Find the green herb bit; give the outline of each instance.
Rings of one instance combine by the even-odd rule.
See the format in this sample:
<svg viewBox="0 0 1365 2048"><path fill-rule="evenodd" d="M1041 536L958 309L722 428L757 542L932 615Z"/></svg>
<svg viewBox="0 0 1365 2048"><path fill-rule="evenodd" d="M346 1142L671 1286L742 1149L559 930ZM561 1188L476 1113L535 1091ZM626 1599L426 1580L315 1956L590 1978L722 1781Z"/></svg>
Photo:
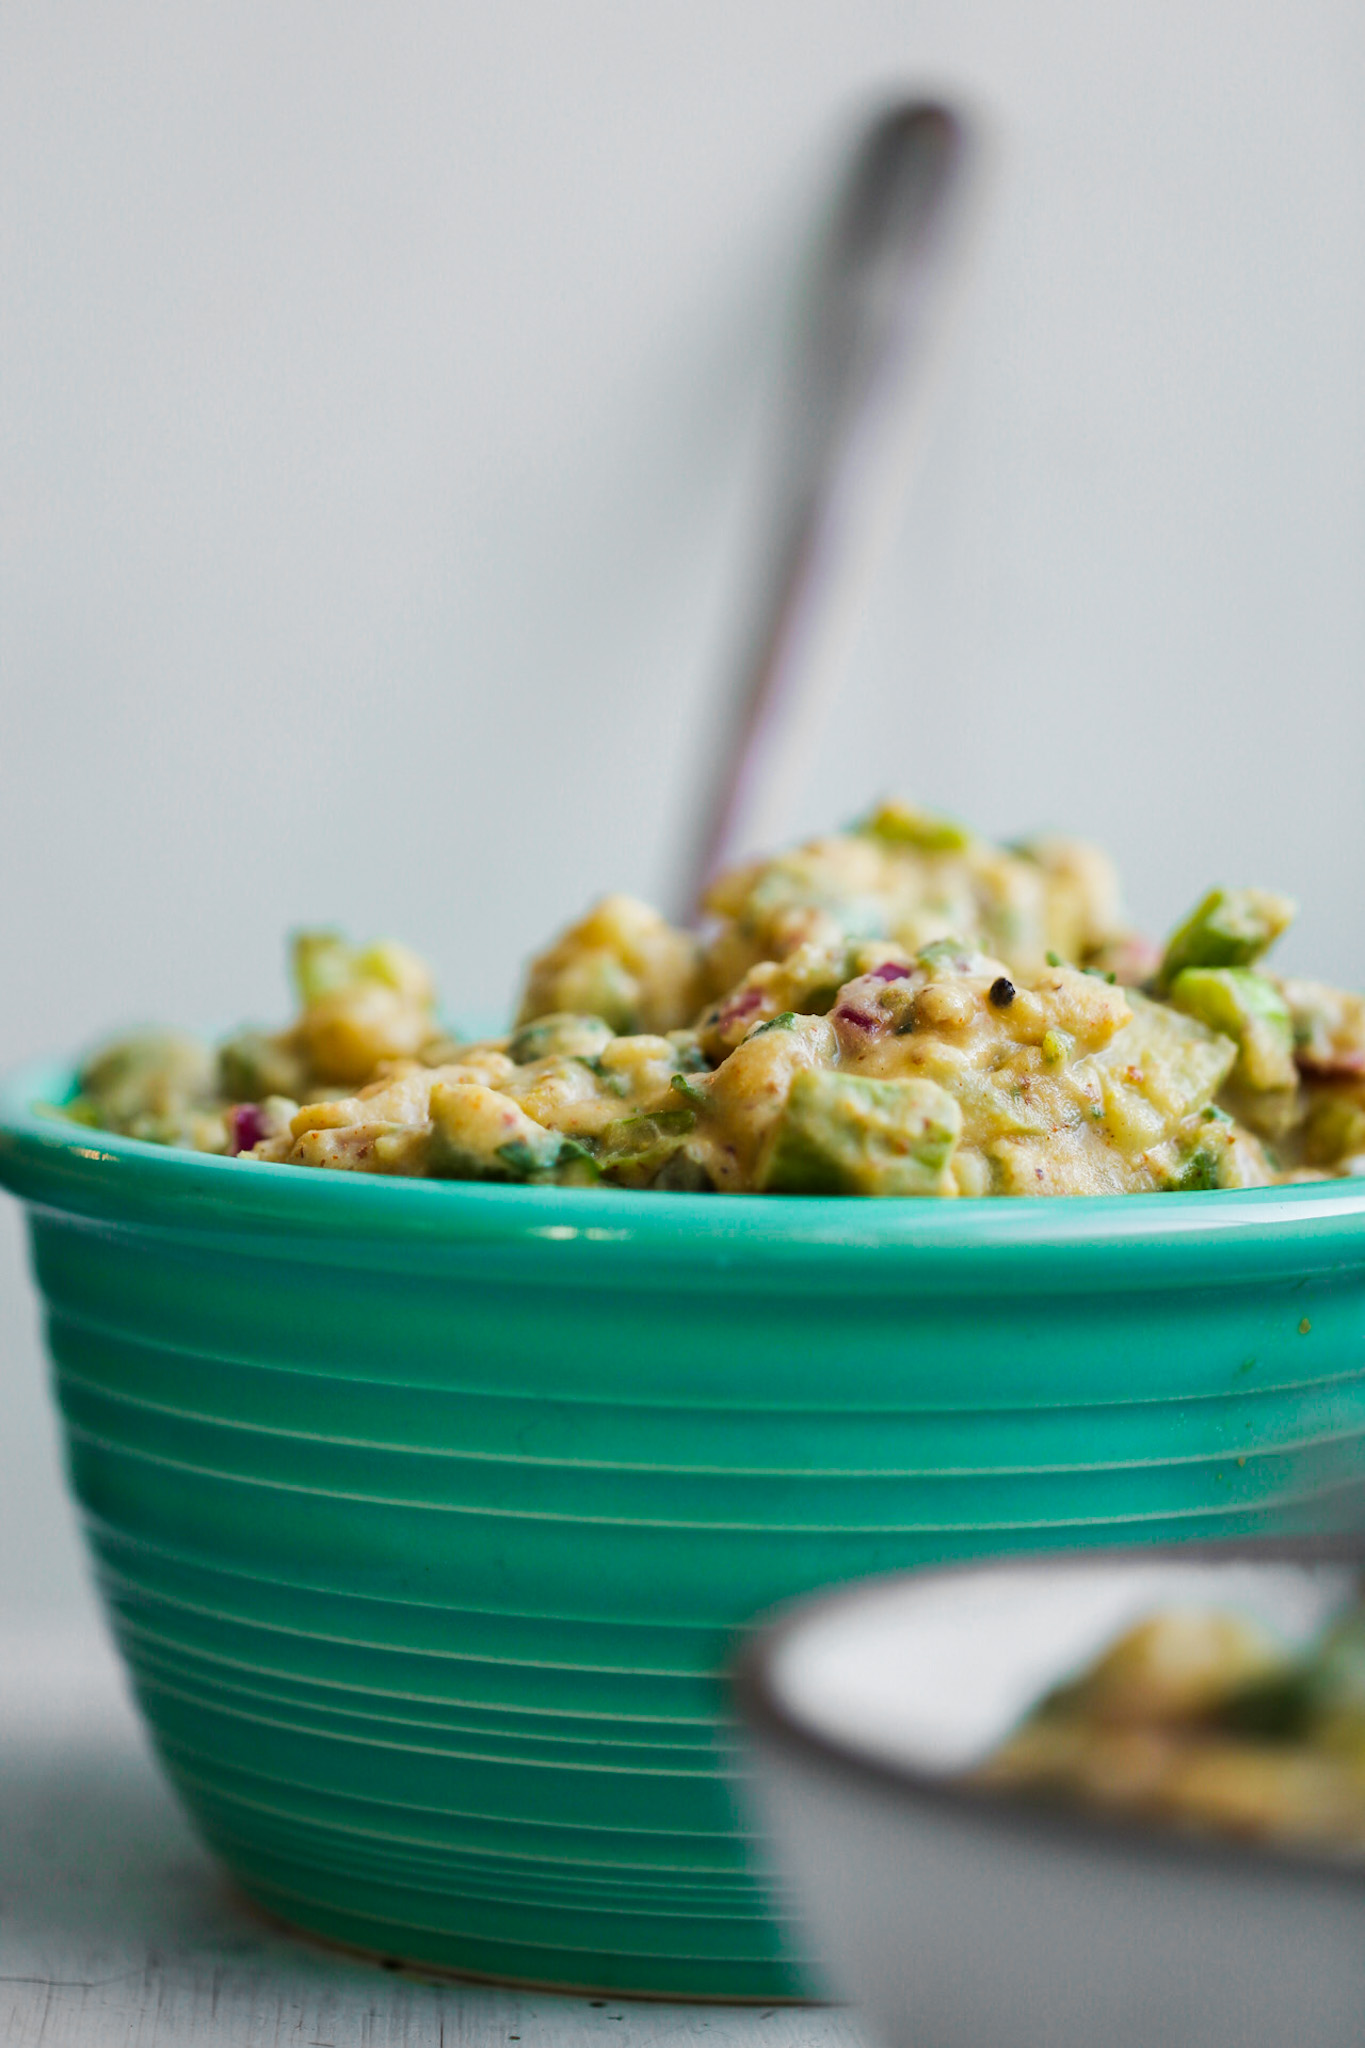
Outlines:
<svg viewBox="0 0 1365 2048"><path fill-rule="evenodd" d="M683 1107L676 1109L660 1110L638 1121L651 1124L661 1133L672 1136L686 1136L696 1127L696 1114L692 1108Z"/></svg>
<svg viewBox="0 0 1365 2048"><path fill-rule="evenodd" d="M678 1139L689 1134L696 1126L696 1111L690 1106L639 1114L621 1119L607 1126L600 1139L603 1155L615 1158L632 1157L655 1145L662 1139Z"/></svg>
<svg viewBox="0 0 1365 2048"><path fill-rule="evenodd" d="M684 1030L667 1033L670 1044L674 1047L680 1071L691 1074L707 1073L712 1070L710 1061L696 1037L691 1031Z"/></svg>
<svg viewBox="0 0 1365 2048"><path fill-rule="evenodd" d="M1215 1724L1228 1732L1269 1742L1293 1742L1307 1735L1315 1717L1315 1688L1311 1670L1298 1667L1272 1674L1235 1692L1215 1709Z"/></svg>
<svg viewBox="0 0 1365 2048"><path fill-rule="evenodd" d="M1214 1153L1203 1146L1190 1153L1170 1183L1170 1191L1191 1191L1215 1189L1220 1186L1219 1163Z"/></svg>
<svg viewBox="0 0 1365 2048"><path fill-rule="evenodd" d="M791 1030L795 1025L797 1020L795 1012L789 1010L778 1014L755 1027L748 1035L751 1039L775 1030Z"/></svg>
<svg viewBox="0 0 1365 2048"><path fill-rule="evenodd" d="M496 1148L496 1155L512 1175L526 1178L552 1170L559 1162L566 1142L555 1133L546 1132L544 1144L539 1140L513 1139Z"/></svg>
<svg viewBox="0 0 1365 2048"><path fill-rule="evenodd" d="M583 1065L599 1082L604 1093L624 1099L630 1092L630 1083L627 1077L613 1072L606 1068L601 1058L596 1056L574 1055L576 1063Z"/></svg>
<svg viewBox="0 0 1365 2048"><path fill-rule="evenodd" d="M591 1140L583 1141L565 1136L556 1165L555 1178L561 1185L596 1186L601 1182L602 1175Z"/></svg>

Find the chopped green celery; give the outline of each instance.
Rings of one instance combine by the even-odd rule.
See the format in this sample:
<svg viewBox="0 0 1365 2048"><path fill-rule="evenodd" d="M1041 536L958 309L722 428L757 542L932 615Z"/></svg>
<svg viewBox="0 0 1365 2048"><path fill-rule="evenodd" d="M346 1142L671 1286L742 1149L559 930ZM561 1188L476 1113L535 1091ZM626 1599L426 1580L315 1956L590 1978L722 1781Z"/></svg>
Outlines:
<svg viewBox="0 0 1365 2048"><path fill-rule="evenodd" d="M547 1057L557 1056L581 1059L592 1067L615 1035L601 1017L568 1012L550 1012L519 1027L508 1044L508 1056L519 1066Z"/></svg>
<svg viewBox="0 0 1365 2048"><path fill-rule="evenodd" d="M421 1006L430 1005L434 995L428 970L420 957L397 941L381 940L364 947L356 947L334 930L299 930L291 936L293 979L305 1008L337 992L371 985L385 987Z"/></svg>
<svg viewBox="0 0 1365 2048"><path fill-rule="evenodd" d="M212 1103L216 1069L210 1049L198 1040L172 1031L145 1031L103 1046L84 1064L79 1074L80 1096L94 1108L99 1126L150 1138L155 1142L175 1142L174 1137L158 1138L157 1130L178 1130L189 1111Z"/></svg>
<svg viewBox="0 0 1365 2048"><path fill-rule="evenodd" d="M961 961L975 962L974 950L955 937L945 937L928 943L919 949L915 955L915 963L929 970Z"/></svg>
<svg viewBox="0 0 1365 2048"><path fill-rule="evenodd" d="M796 1013L789 1010L778 1014L755 1027L748 1035L752 1038L774 1030L787 1030L792 1028L796 1021Z"/></svg>
<svg viewBox="0 0 1365 2048"><path fill-rule="evenodd" d="M759 1176L759 1185L770 1192L881 1195L936 1195L945 1192L946 1170L961 1133L962 1117L958 1104L946 1090L926 1079L879 1080L821 1069L805 1069L796 1075Z"/></svg>
<svg viewBox="0 0 1365 2048"><path fill-rule="evenodd" d="M1293 1025L1289 1008L1281 992L1269 979L1245 967L1188 967L1175 976L1167 998L1174 1007L1235 1040L1240 1053L1231 1078L1256 1092L1293 1088L1296 1083Z"/></svg>
<svg viewBox="0 0 1365 2048"><path fill-rule="evenodd" d="M300 930L293 933L291 942L293 977L300 997L306 1005L338 989L352 985L356 978L356 951L338 932L327 930Z"/></svg>
<svg viewBox="0 0 1365 2048"><path fill-rule="evenodd" d="M307 1082L305 1063L283 1034L277 1036L246 1029L220 1045L218 1053L218 1083L223 1098L234 1103L259 1102L272 1095L300 1099Z"/></svg>
<svg viewBox="0 0 1365 2048"><path fill-rule="evenodd" d="M696 1125L696 1109L681 1106L620 1119L606 1127L599 1139L598 1164L605 1177L622 1181L627 1185L640 1186L652 1184L677 1153Z"/></svg>
<svg viewBox="0 0 1365 2048"><path fill-rule="evenodd" d="M897 801L889 801L879 806L853 829L858 833L893 846L904 846L928 853L962 852L972 843L972 834L954 819Z"/></svg>
<svg viewBox="0 0 1365 2048"><path fill-rule="evenodd" d="M1259 958L1291 923L1296 907L1286 896L1257 889L1226 890L1216 889L1209 892L1168 939L1156 980L1157 991L1164 993L1183 970L1192 967L1247 967Z"/></svg>
<svg viewBox="0 0 1365 2048"><path fill-rule="evenodd" d="M355 956L355 978L360 982L384 986L416 1003L429 1003L433 995L429 971L418 955L399 941L379 940L358 951Z"/></svg>
<svg viewBox="0 0 1365 2048"><path fill-rule="evenodd" d="M553 1178L559 1185L594 1186L600 1184L602 1176L591 1141L586 1142L564 1135L553 1170Z"/></svg>

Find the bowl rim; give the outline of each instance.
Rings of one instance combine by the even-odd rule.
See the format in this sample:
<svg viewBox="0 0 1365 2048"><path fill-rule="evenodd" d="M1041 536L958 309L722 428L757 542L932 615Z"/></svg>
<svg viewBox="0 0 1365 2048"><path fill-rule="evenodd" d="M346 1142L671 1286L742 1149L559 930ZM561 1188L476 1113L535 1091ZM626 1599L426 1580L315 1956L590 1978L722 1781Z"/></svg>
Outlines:
<svg viewBox="0 0 1365 2048"><path fill-rule="evenodd" d="M40 1208L116 1221L132 1211L180 1222L296 1228L303 1234L362 1233L380 1242L413 1237L449 1243L476 1238L543 1249L548 1240L594 1240L600 1255L675 1252L681 1242L727 1257L775 1261L798 1252L816 1267L876 1253L960 1258L996 1254L1020 1276L1020 1260L1085 1252L1129 1259L1134 1253L1198 1255L1201 1271L1235 1250L1243 1271L1301 1271L1310 1250L1318 1265L1340 1268L1343 1230L1354 1240L1351 1256L1365 1266L1365 1176L1275 1187L1133 1195L942 1198L749 1194L739 1197L610 1188L557 1188L318 1171L167 1147L66 1122L53 1112L75 1089L75 1065L49 1059L29 1062L0 1079L0 1184Z"/></svg>
<svg viewBox="0 0 1365 2048"><path fill-rule="evenodd" d="M890 1760L820 1730L788 1705L774 1676L778 1661L791 1639L828 1614L874 1600L896 1585L951 1583L983 1572L1082 1571L1105 1565L1150 1565L1155 1562L1325 1565L1365 1571L1365 1537L1338 1535L1230 1539L1095 1547L1063 1552L1031 1551L979 1557L879 1574L785 1604L744 1637L731 1660L728 1674L732 1698L749 1733L789 1762L893 1801L1020 1840L1029 1838L1054 1846L1217 1870L1237 1878L1299 1876L1358 1894L1365 1888L1365 1854L1356 1862L1285 1842L1181 1831L1175 1827L973 1785L961 1778Z"/></svg>

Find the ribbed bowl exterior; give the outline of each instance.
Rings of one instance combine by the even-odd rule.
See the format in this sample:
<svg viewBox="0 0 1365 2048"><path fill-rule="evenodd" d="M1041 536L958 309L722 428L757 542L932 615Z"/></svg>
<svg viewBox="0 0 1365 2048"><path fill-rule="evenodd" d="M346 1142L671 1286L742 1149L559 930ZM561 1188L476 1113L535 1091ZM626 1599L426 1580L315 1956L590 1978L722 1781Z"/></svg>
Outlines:
<svg viewBox="0 0 1365 2048"><path fill-rule="evenodd" d="M737 1635L761 1610L816 1587L943 1557L1097 1543L1343 1527L1356 1519L1365 1469L1365 1183L1155 1198L937 1203L663 1196L387 1182L179 1155L74 1129L29 1108L68 1090L70 1075L47 1068L17 1076L0 1101L0 1177L26 1200L75 1489L117 1636L165 1766L202 1831L250 1895L288 1921L359 1947L475 1973L586 1988L767 2000L812 1988L797 1942L773 1910L736 1788L723 1672Z"/></svg>

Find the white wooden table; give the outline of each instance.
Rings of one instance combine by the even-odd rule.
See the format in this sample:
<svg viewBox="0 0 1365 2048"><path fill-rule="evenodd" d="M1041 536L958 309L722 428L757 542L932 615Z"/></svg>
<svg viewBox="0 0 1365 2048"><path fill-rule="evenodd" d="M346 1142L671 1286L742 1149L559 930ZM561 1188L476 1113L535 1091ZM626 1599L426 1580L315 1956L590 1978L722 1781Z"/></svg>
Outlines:
<svg viewBox="0 0 1365 2048"><path fill-rule="evenodd" d="M5 2048L215 2048L400 2048L596 2048L867 2048L854 2015L826 2009L694 2006L519 1994L393 1974L292 1942L262 1923L238 1900L192 1835L152 1764L108 1646L88 1633L53 1640L0 1634L0 2043Z"/></svg>

